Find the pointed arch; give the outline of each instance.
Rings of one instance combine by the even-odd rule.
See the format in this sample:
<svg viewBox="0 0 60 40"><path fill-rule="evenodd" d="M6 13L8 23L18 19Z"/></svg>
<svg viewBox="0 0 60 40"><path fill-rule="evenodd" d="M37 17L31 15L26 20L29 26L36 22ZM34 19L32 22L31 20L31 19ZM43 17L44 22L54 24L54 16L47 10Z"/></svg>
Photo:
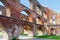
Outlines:
<svg viewBox="0 0 60 40"><path fill-rule="evenodd" d="M27 16L28 16L29 20L29 22L33 22L33 18L31 14L32 14L30 10L26 9L25 9L22 11L20 12L24 12L26 13L22 13Z"/></svg>
<svg viewBox="0 0 60 40"><path fill-rule="evenodd" d="M24 11L23 11L20 13L26 16L28 16L28 14Z"/></svg>

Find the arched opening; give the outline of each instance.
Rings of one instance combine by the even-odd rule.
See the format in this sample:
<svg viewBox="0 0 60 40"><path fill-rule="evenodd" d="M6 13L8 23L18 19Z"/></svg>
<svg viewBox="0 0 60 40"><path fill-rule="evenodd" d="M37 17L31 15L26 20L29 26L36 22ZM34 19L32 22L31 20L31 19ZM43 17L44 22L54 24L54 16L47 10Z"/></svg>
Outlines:
<svg viewBox="0 0 60 40"><path fill-rule="evenodd" d="M20 18L21 19L25 21L29 21L29 17L28 19L29 14L25 11L23 11L25 10L21 11Z"/></svg>
<svg viewBox="0 0 60 40"><path fill-rule="evenodd" d="M37 36L49 35L48 34L48 30L47 32L46 27L43 26L45 25L39 25L41 26L37 27Z"/></svg>
<svg viewBox="0 0 60 40"><path fill-rule="evenodd" d="M38 24L42 24L42 23L41 19L37 18L36 19L36 23Z"/></svg>
<svg viewBox="0 0 60 40"><path fill-rule="evenodd" d="M28 14L24 11L23 11L20 13L26 16L28 16Z"/></svg>
<svg viewBox="0 0 60 40"><path fill-rule="evenodd" d="M56 20L52 20L53 25L56 25Z"/></svg>
<svg viewBox="0 0 60 40"><path fill-rule="evenodd" d="M57 15L53 14L52 18L52 22L55 26L56 22L56 16Z"/></svg>
<svg viewBox="0 0 60 40"><path fill-rule="evenodd" d="M2 11L0 9L0 15L2 15Z"/></svg>
<svg viewBox="0 0 60 40"><path fill-rule="evenodd" d="M23 33L26 34L28 35L26 36L33 36L33 31L32 33L33 28L32 30L33 27L30 25L26 25L25 24Z"/></svg>
<svg viewBox="0 0 60 40"><path fill-rule="evenodd" d="M43 36L43 27L41 26L39 26L37 30L37 36Z"/></svg>
<svg viewBox="0 0 60 40"><path fill-rule="evenodd" d="M2 15L10 17L10 9L8 7L5 7L5 5L0 1L0 7L2 8L0 10L2 10L2 12L3 14ZM0 14L1 15L1 13ZM0 12L1 12L1 11Z"/></svg>
<svg viewBox="0 0 60 40"><path fill-rule="evenodd" d="M50 28L50 35L54 35L55 37L56 33L56 28Z"/></svg>
<svg viewBox="0 0 60 40"><path fill-rule="evenodd" d="M5 16L6 14L6 9L5 11L6 8L4 6L0 5L0 15L1 15Z"/></svg>
<svg viewBox="0 0 60 40"><path fill-rule="evenodd" d="M0 40L8 40L9 39L8 36L7 32L4 30L6 30L3 25L0 24Z"/></svg>
<svg viewBox="0 0 60 40"><path fill-rule="evenodd" d="M11 16L11 12L9 7L7 7L6 10L6 16L10 17Z"/></svg>
<svg viewBox="0 0 60 40"><path fill-rule="evenodd" d="M43 13L43 17L46 19L47 19L47 15L44 11Z"/></svg>
<svg viewBox="0 0 60 40"><path fill-rule="evenodd" d="M33 18L30 11L26 9L26 10L24 10L20 13L28 17L28 20L29 22L33 22ZM24 18L23 20L25 20ZM25 18L25 17L24 17Z"/></svg>
<svg viewBox="0 0 60 40"><path fill-rule="evenodd" d="M46 35L47 34L47 30L48 29L47 26L44 25L44 24L42 24L43 23L43 21L42 21L43 19L42 19L38 17L38 18L36 18L36 23L41 25L39 27L37 27L37 36ZM45 22L44 22L45 23ZM47 29L46 28L47 28Z"/></svg>
<svg viewBox="0 0 60 40"><path fill-rule="evenodd" d="M29 22L35 22L33 21L34 19L33 18L29 16Z"/></svg>
<svg viewBox="0 0 60 40"><path fill-rule="evenodd" d="M47 25L48 20L47 19L47 14L44 12L43 11L43 16L45 20L44 25Z"/></svg>
<svg viewBox="0 0 60 40"><path fill-rule="evenodd" d="M21 30L22 30L20 34L19 39L32 38L33 36L33 32L32 29L33 31L32 27L34 27L28 24L25 24ZM22 37L23 37L24 38L22 38Z"/></svg>
<svg viewBox="0 0 60 40"><path fill-rule="evenodd" d="M40 7L36 6L36 12L40 15L42 16L43 14L42 15L42 10L38 8Z"/></svg>
<svg viewBox="0 0 60 40"><path fill-rule="evenodd" d="M41 25L37 27L37 36L41 36L45 34L44 33L43 30L44 32L45 28L42 23L42 19L38 17L37 19L36 17L36 23Z"/></svg>

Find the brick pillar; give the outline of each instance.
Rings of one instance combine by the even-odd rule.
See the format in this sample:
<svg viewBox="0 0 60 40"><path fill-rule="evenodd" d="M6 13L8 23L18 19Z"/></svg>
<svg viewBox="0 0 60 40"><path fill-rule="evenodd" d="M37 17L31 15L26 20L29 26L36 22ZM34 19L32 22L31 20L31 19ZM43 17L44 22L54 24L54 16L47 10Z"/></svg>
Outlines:
<svg viewBox="0 0 60 40"><path fill-rule="evenodd" d="M30 4L30 9L36 11L36 7L35 0L29 0Z"/></svg>
<svg viewBox="0 0 60 40"><path fill-rule="evenodd" d="M33 36L36 36L37 32L37 27L34 23L33 32Z"/></svg>

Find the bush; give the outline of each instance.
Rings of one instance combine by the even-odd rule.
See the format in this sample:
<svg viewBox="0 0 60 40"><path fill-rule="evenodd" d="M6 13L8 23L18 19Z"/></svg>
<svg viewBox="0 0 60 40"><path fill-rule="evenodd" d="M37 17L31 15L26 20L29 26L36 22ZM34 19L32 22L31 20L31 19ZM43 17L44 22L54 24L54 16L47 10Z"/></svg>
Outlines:
<svg viewBox="0 0 60 40"><path fill-rule="evenodd" d="M14 38L11 40L20 40L15 38Z"/></svg>

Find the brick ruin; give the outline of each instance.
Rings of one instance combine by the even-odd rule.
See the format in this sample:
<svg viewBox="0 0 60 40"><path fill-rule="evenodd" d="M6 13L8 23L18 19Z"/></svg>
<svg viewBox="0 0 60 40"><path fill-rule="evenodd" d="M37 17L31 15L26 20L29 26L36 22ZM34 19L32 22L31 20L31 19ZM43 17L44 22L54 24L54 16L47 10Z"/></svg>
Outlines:
<svg viewBox="0 0 60 40"><path fill-rule="evenodd" d="M11 39L15 37L18 38L19 36L22 32L26 34L28 33L32 33L30 34L32 35L28 34L28 36L34 36L38 33L38 35L53 35L52 30L55 32L54 33L54 35L56 35L56 31L54 31L55 30L57 29L55 28L50 28L49 25L52 26L49 24L53 24L51 23L50 22L52 14L51 13L49 8L48 10L48 8L43 6L36 0L29 0L30 4L30 8L28 8L24 5L20 3L20 0L0 0L5 6L1 6L0 4L0 11L2 11L2 14L0 14L0 24L1 26L0 27L4 28L2 29L7 33L5 34L9 36L7 38ZM28 15L21 14L23 13L26 12L27 14Z"/></svg>

